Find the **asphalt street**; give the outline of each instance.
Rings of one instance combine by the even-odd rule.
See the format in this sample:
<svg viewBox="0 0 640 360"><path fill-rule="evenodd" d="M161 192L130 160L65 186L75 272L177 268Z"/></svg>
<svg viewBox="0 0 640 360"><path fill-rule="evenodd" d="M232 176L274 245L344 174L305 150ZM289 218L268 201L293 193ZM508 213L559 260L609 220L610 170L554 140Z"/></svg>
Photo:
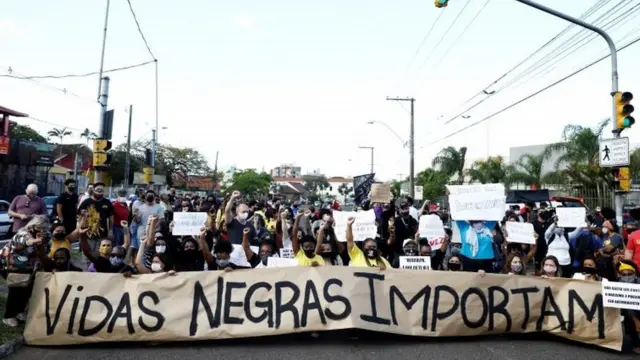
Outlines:
<svg viewBox="0 0 640 360"><path fill-rule="evenodd" d="M574 359L589 360L628 359L635 356L596 348L548 336L520 336L506 337L500 336L473 338L455 338L451 339L435 338L398 337L383 334L367 334L358 340L350 340L341 333L327 335L323 334L316 340L305 334L286 336L204 342L194 342L160 345L141 344L106 344L99 346L53 347L24 347L7 359L14 360L110 360L116 358L133 358L137 360L157 360L161 359L182 360L186 359L193 360L217 358L228 360L246 360L251 359L272 360L294 359L301 360L342 359L391 360L415 359L480 360L522 360Z"/></svg>

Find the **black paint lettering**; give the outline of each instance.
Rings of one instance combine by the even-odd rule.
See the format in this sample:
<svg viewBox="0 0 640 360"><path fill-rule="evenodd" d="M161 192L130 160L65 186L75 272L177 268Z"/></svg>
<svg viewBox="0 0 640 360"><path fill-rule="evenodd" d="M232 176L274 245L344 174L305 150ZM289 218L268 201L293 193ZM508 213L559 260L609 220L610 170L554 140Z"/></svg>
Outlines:
<svg viewBox="0 0 640 360"><path fill-rule="evenodd" d="M353 273L354 277L359 277L368 279L369 291L369 295L371 310L371 315L363 314L359 317L364 321L380 325L390 325L392 320L379 317L377 311L375 296L375 291L374 280L384 281L385 277L383 274L370 273L362 272Z"/></svg>
<svg viewBox="0 0 640 360"><path fill-rule="evenodd" d="M318 293L314 283L312 280L307 280L305 288L303 307L301 317L301 327L306 327L307 325L308 314L310 310L317 310L320 320L322 324L327 325L327 321L320 303Z"/></svg>
<svg viewBox="0 0 640 360"><path fill-rule="evenodd" d="M406 299L397 286L393 285L390 288L389 292L390 310L392 323L397 326L398 324L396 313L396 296L407 310L411 310L416 303L423 297L422 310L422 327L425 331L427 329L428 313L428 303L430 298L431 290L431 286L426 286L422 289L408 301Z"/></svg>
<svg viewBox="0 0 640 360"><path fill-rule="evenodd" d="M220 324L216 322L210 305L207 299L202 286L200 282L196 281L194 288L194 292L192 309L191 320L189 328L189 335L193 336L197 333L199 308L201 303L207 316L208 322L211 329L218 327Z"/></svg>
<svg viewBox="0 0 640 360"><path fill-rule="evenodd" d="M597 294L594 298L590 308L589 309L584 301L575 290L569 290L568 294L569 300L569 314L567 330L567 334L572 334L575 327L575 302L586 316L587 321L592 322L595 318L597 312L597 319L598 339L605 339L605 320L602 296L601 294Z"/></svg>
<svg viewBox="0 0 640 360"><path fill-rule="evenodd" d="M74 326L75 320L75 318L79 304L80 299L77 296L73 301L72 305L72 309L70 314L68 327L67 332L67 334L72 335L73 335ZM80 292L83 290L83 286L78 286L77 291Z"/></svg>
<svg viewBox="0 0 640 360"><path fill-rule="evenodd" d="M547 316L555 316L560 324L560 328L564 331L566 331L566 326L563 315L556 302L555 301L551 288L552 287L544 287L543 298L541 308L541 312L540 316L537 321L536 326L536 331L542 331L543 325ZM547 302L552 307L551 311L547 310Z"/></svg>
<svg viewBox="0 0 640 360"><path fill-rule="evenodd" d="M89 296L85 299L83 310L79 322L79 326L77 335L85 337L91 336L96 334L101 331L104 326L106 325L113 313L113 308L109 301L105 298L101 296L97 295ZM106 309L106 314L101 316L104 318L96 325L92 328L86 328L86 318L89 313L91 306L90 305L95 302L102 304ZM105 313L101 311L95 311L91 312L96 316L100 316L99 314Z"/></svg>
<svg viewBox="0 0 640 360"><path fill-rule="evenodd" d="M226 282L225 294L224 315L223 320L225 324L235 324L239 325L244 322L244 318L232 317L231 314L231 308L236 307L243 307L243 302L232 301L232 293L234 289L243 289L247 287L246 282Z"/></svg>
<svg viewBox="0 0 640 360"><path fill-rule="evenodd" d="M269 328L274 328L273 307L273 300L267 296L268 300L262 301L257 301L253 304L250 302L253 295L258 289L263 288L268 292L273 288L268 282L258 282L249 287L245 295L244 306L245 317L251 322L256 324L262 322L267 318L267 324ZM254 316L251 311L253 307L266 309L258 316Z"/></svg>
<svg viewBox="0 0 640 360"><path fill-rule="evenodd" d="M488 288L489 317L488 331L493 331L495 328L495 321L494 314L500 314L504 316L506 323L505 332L510 332L512 324L512 319L506 307L509 302L509 294L504 288L497 286L492 286ZM500 303L496 305L496 293L500 293L502 295L502 299Z"/></svg>
<svg viewBox="0 0 640 360"><path fill-rule="evenodd" d="M56 309L53 321L51 321L50 313L51 303L51 294L50 289L46 287L44 290L45 294L45 312L46 328L46 332L47 336L53 335L57 326L62 310L72 288L72 285L67 285L64 290L61 298Z"/></svg>
<svg viewBox="0 0 640 360"><path fill-rule="evenodd" d="M113 316L107 328L107 333L113 333L116 323L119 318L124 318L126 321L128 332L130 334L134 334L135 332L133 325L131 304L130 301L130 296L128 292L125 292L122 297L118 306L115 311Z"/></svg>
<svg viewBox="0 0 640 360"><path fill-rule="evenodd" d="M275 328L279 329L282 323L282 315L286 312L291 312L293 319L293 328L296 329L300 328L299 312L295 305L300 295L300 289L293 282L287 281L278 281L275 285L276 300L275 303ZM284 288L288 288L294 293L286 303L283 303L283 295L282 293Z"/></svg>
<svg viewBox="0 0 640 360"><path fill-rule="evenodd" d="M344 283L339 279L335 278L331 278L326 281L323 288L323 298L327 301L329 305L324 311L327 318L334 321L337 321L345 319L349 317L352 311L352 308L349 300L345 297L341 295L332 295L328 292L331 285L336 285L341 288ZM333 302L339 302L344 305L345 309L341 314L336 314L329 308Z"/></svg>
<svg viewBox="0 0 640 360"><path fill-rule="evenodd" d="M160 301L159 297L155 292L151 291L145 291L138 295L138 307L142 313L153 318L157 320L156 324L152 326L147 325L143 320L142 315L138 319L138 323L140 327L144 330L148 332L156 332L160 330L163 326L166 320L165 316L158 312L154 310L148 308L144 303L145 298L149 298L153 301L154 305L158 305Z"/></svg>
<svg viewBox="0 0 640 360"><path fill-rule="evenodd" d="M489 306L486 298L483 292L478 288L470 288L465 291L461 297L460 304L463 322L469 328L473 329L478 328L483 326L487 319L489 311ZM469 319L467 308L470 295L476 295L481 303L481 314L476 322ZM476 312L477 306L472 307L470 312Z"/></svg>
<svg viewBox="0 0 640 360"><path fill-rule="evenodd" d="M522 294L524 304L523 308L524 312L524 316L523 321L521 327L522 330L526 330L529 320L531 312L529 298L529 293L535 293L539 292L539 288L534 286L534 287L523 288L511 289L511 294L514 295Z"/></svg>
<svg viewBox="0 0 640 360"><path fill-rule="evenodd" d="M452 315L456 312L459 306L460 301L458 295L455 290L451 287L446 285L439 285L434 288L433 310L432 313L431 331L434 332L436 331L437 325L438 320L443 320ZM453 304L450 309L443 312L439 312L440 308L440 298L443 291L450 294L453 299Z"/></svg>

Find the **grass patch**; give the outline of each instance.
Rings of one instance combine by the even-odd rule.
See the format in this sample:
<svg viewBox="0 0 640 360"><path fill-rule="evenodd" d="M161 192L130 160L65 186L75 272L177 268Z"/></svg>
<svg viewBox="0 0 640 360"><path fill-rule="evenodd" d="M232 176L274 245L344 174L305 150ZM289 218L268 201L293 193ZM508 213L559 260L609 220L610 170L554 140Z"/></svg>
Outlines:
<svg viewBox="0 0 640 360"><path fill-rule="evenodd" d="M10 327L0 322L0 344L3 344L9 341L17 339L23 335L24 327L24 323L15 328ZM0 315L4 315L6 304L6 295L0 295Z"/></svg>

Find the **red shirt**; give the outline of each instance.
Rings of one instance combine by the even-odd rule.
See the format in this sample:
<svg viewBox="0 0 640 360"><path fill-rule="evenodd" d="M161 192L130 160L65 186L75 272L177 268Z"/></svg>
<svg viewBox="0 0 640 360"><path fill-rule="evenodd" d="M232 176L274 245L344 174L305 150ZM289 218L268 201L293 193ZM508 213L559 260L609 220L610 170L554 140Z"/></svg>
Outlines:
<svg viewBox="0 0 640 360"><path fill-rule="evenodd" d="M627 246L627 250L629 250L633 252L632 261L637 265L640 267L640 231L637 230L630 234L628 239Z"/></svg>
<svg viewBox="0 0 640 360"><path fill-rule="evenodd" d="M123 203L116 201L113 202L114 214L114 225L118 227L120 227L121 221L128 221L129 215L129 209L126 203Z"/></svg>

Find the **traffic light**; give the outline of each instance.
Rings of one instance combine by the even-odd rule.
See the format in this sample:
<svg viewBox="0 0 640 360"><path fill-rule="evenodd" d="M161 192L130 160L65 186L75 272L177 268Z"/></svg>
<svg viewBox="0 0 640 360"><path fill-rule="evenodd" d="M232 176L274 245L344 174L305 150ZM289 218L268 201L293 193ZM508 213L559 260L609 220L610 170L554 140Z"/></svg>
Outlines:
<svg viewBox="0 0 640 360"><path fill-rule="evenodd" d="M631 187L631 182L630 171L628 167L612 169L612 173L614 177L615 185L615 189L619 191L630 191Z"/></svg>
<svg viewBox="0 0 640 360"><path fill-rule="evenodd" d="M447 6L449 0L434 0L435 6L438 8L442 8Z"/></svg>
<svg viewBox="0 0 640 360"><path fill-rule="evenodd" d="M143 179L145 183L153 184L153 168L149 166L144 166L143 169Z"/></svg>
<svg viewBox="0 0 640 360"><path fill-rule="evenodd" d="M634 112L634 107L629 103L633 98L632 93L628 92L617 92L614 94L616 106L616 133L620 134L624 129L629 128L635 123L635 119L629 115Z"/></svg>
<svg viewBox="0 0 640 360"><path fill-rule="evenodd" d="M145 151L145 165L151 167L153 167L153 154L151 149L146 148Z"/></svg>
<svg viewBox="0 0 640 360"><path fill-rule="evenodd" d="M94 139L93 160L93 164L94 168L105 168L109 166L112 159L112 155L107 153L112 147L112 142L108 140L104 139Z"/></svg>

